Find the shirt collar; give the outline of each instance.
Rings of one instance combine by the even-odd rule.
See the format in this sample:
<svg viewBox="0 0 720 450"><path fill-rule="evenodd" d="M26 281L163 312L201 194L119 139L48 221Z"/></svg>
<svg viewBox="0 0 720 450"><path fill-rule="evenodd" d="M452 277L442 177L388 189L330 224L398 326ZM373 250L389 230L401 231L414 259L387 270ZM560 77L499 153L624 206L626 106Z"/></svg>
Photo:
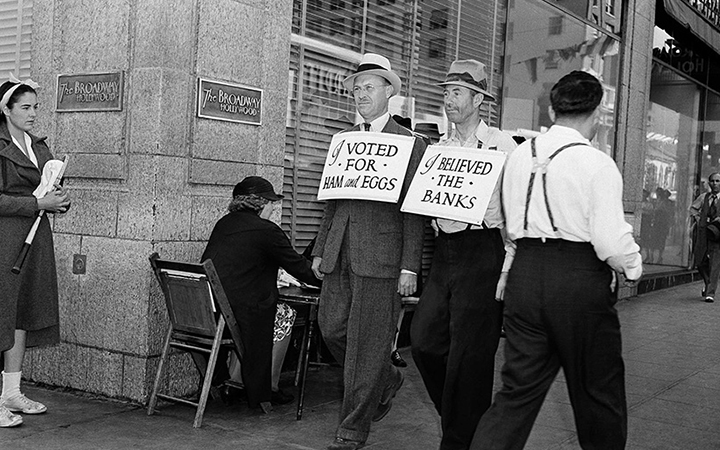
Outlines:
<svg viewBox="0 0 720 450"><path fill-rule="evenodd" d="M583 136L580 132L573 128L563 126L559 125L552 125L550 129L548 130L548 134L551 133L554 135L558 135L565 136L574 140L579 140L589 145L590 141Z"/></svg>
<svg viewBox="0 0 720 450"><path fill-rule="evenodd" d="M488 140L488 132L490 127L481 119L475 131L474 136L478 143L485 144ZM462 146L466 142L460 142L460 139L459 135L456 128L453 128L452 133L449 140L453 140L458 141Z"/></svg>
<svg viewBox="0 0 720 450"><path fill-rule="evenodd" d="M385 127L390 118L389 112L386 112L377 118L368 123L372 124L371 125L371 131L377 132L381 132Z"/></svg>

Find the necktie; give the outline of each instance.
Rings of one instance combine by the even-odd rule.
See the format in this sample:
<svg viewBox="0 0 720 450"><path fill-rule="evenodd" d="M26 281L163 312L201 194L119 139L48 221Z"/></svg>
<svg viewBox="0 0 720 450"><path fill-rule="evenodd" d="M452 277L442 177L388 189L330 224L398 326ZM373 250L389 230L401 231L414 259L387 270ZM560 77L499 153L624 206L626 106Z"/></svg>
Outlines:
<svg viewBox="0 0 720 450"><path fill-rule="evenodd" d="M370 131L370 128L371 124L369 123L363 123L364 131Z"/></svg>
<svg viewBox="0 0 720 450"><path fill-rule="evenodd" d="M714 219L717 214L717 207L716 202L717 198L716 194L711 194L709 204L709 216Z"/></svg>

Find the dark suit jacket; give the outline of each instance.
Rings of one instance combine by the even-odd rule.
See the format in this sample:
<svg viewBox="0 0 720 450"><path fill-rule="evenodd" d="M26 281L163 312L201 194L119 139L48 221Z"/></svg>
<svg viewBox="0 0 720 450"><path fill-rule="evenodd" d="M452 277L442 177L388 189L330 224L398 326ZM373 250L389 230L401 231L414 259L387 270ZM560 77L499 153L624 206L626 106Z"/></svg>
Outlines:
<svg viewBox="0 0 720 450"><path fill-rule="evenodd" d="M279 226L251 211L240 211L227 214L217 222L212 232L207 247L200 260L212 259L230 303L235 311L238 303L250 308L274 308L278 298L277 280L278 268L282 267L291 275L309 284L315 284L316 280L307 260L294 250L285 234Z"/></svg>
<svg viewBox="0 0 720 450"><path fill-rule="evenodd" d="M322 257L321 272L330 273L335 269L343 238L347 238L348 255L352 271L356 274L364 277L385 278L397 278L402 268L420 274L425 217L418 215L400 212L400 207L426 147L424 140L416 138L399 201L395 204L383 202L362 200L330 200L326 202L324 214L312 256ZM410 136L414 135L391 118L382 132ZM358 131L360 126L356 126L346 131Z"/></svg>
<svg viewBox="0 0 720 450"><path fill-rule="evenodd" d="M703 193L702 196L704 196L701 201L700 213L697 220L693 250L693 267L699 267L702 263L708 251L707 233L707 228L709 212L709 207L710 193Z"/></svg>

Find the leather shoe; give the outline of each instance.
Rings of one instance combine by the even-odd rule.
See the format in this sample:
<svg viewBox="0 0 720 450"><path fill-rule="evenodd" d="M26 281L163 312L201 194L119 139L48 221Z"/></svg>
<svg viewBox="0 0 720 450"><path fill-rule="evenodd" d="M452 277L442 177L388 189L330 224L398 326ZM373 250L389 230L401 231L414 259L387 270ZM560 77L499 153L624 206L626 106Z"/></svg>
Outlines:
<svg viewBox="0 0 720 450"><path fill-rule="evenodd" d="M705 302L708 303L712 303L714 302L714 298L710 296L706 296L705 298Z"/></svg>
<svg viewBox="0 0 720 450"><path fill-rule="evenodd" d="M378 422L384 418L392 407L392 401L404 382L404 375L401 370L396 369L396 376L394 382L386 386L381 397L381 399L376 411L372 418L372 422Z"/></svg>
<svg viewBox="0 0 720 450"><path fill-rule="evenodd" d="M407 367L407 364L397 350L394 350L391 354L391 361L394 366L399 367Z"/></svg>
<svg viewBox="0 0 720 450"><path fill-rule="evenodd" d="M359 449L363 447L365 443L363 442L355 441L336 437L333 443L330 444L327 448L327 450L354 450Z"/></svg>
<svg viewBox="0 0 720 450"><path fill-rule="evenodd" d="M271 403L277 405L284 405L290 403L294 400L294 396L292 394L286 393L280 389L277 391L272 391L271 396Z"/></svg>

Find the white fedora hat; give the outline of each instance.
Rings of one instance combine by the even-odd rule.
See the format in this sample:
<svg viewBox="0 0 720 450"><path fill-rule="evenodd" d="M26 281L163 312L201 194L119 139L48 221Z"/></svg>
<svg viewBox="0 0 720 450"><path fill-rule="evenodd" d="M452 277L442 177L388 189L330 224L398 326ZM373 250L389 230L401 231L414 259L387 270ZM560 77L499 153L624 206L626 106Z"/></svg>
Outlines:
<svg viewBox="0 0 720 450"><path fill-rule="evenodd" d="M400 91L401 85L401 81L398 75L392 71L390 61L385 57L378 54L370 53L365 53L362 58L355 73L349 76L343 80L343 84L348 91L352 93L354 80L358 76L368 74L380 76L388 81L393 86L393 93L390 95L397 95Z"/></svg>

